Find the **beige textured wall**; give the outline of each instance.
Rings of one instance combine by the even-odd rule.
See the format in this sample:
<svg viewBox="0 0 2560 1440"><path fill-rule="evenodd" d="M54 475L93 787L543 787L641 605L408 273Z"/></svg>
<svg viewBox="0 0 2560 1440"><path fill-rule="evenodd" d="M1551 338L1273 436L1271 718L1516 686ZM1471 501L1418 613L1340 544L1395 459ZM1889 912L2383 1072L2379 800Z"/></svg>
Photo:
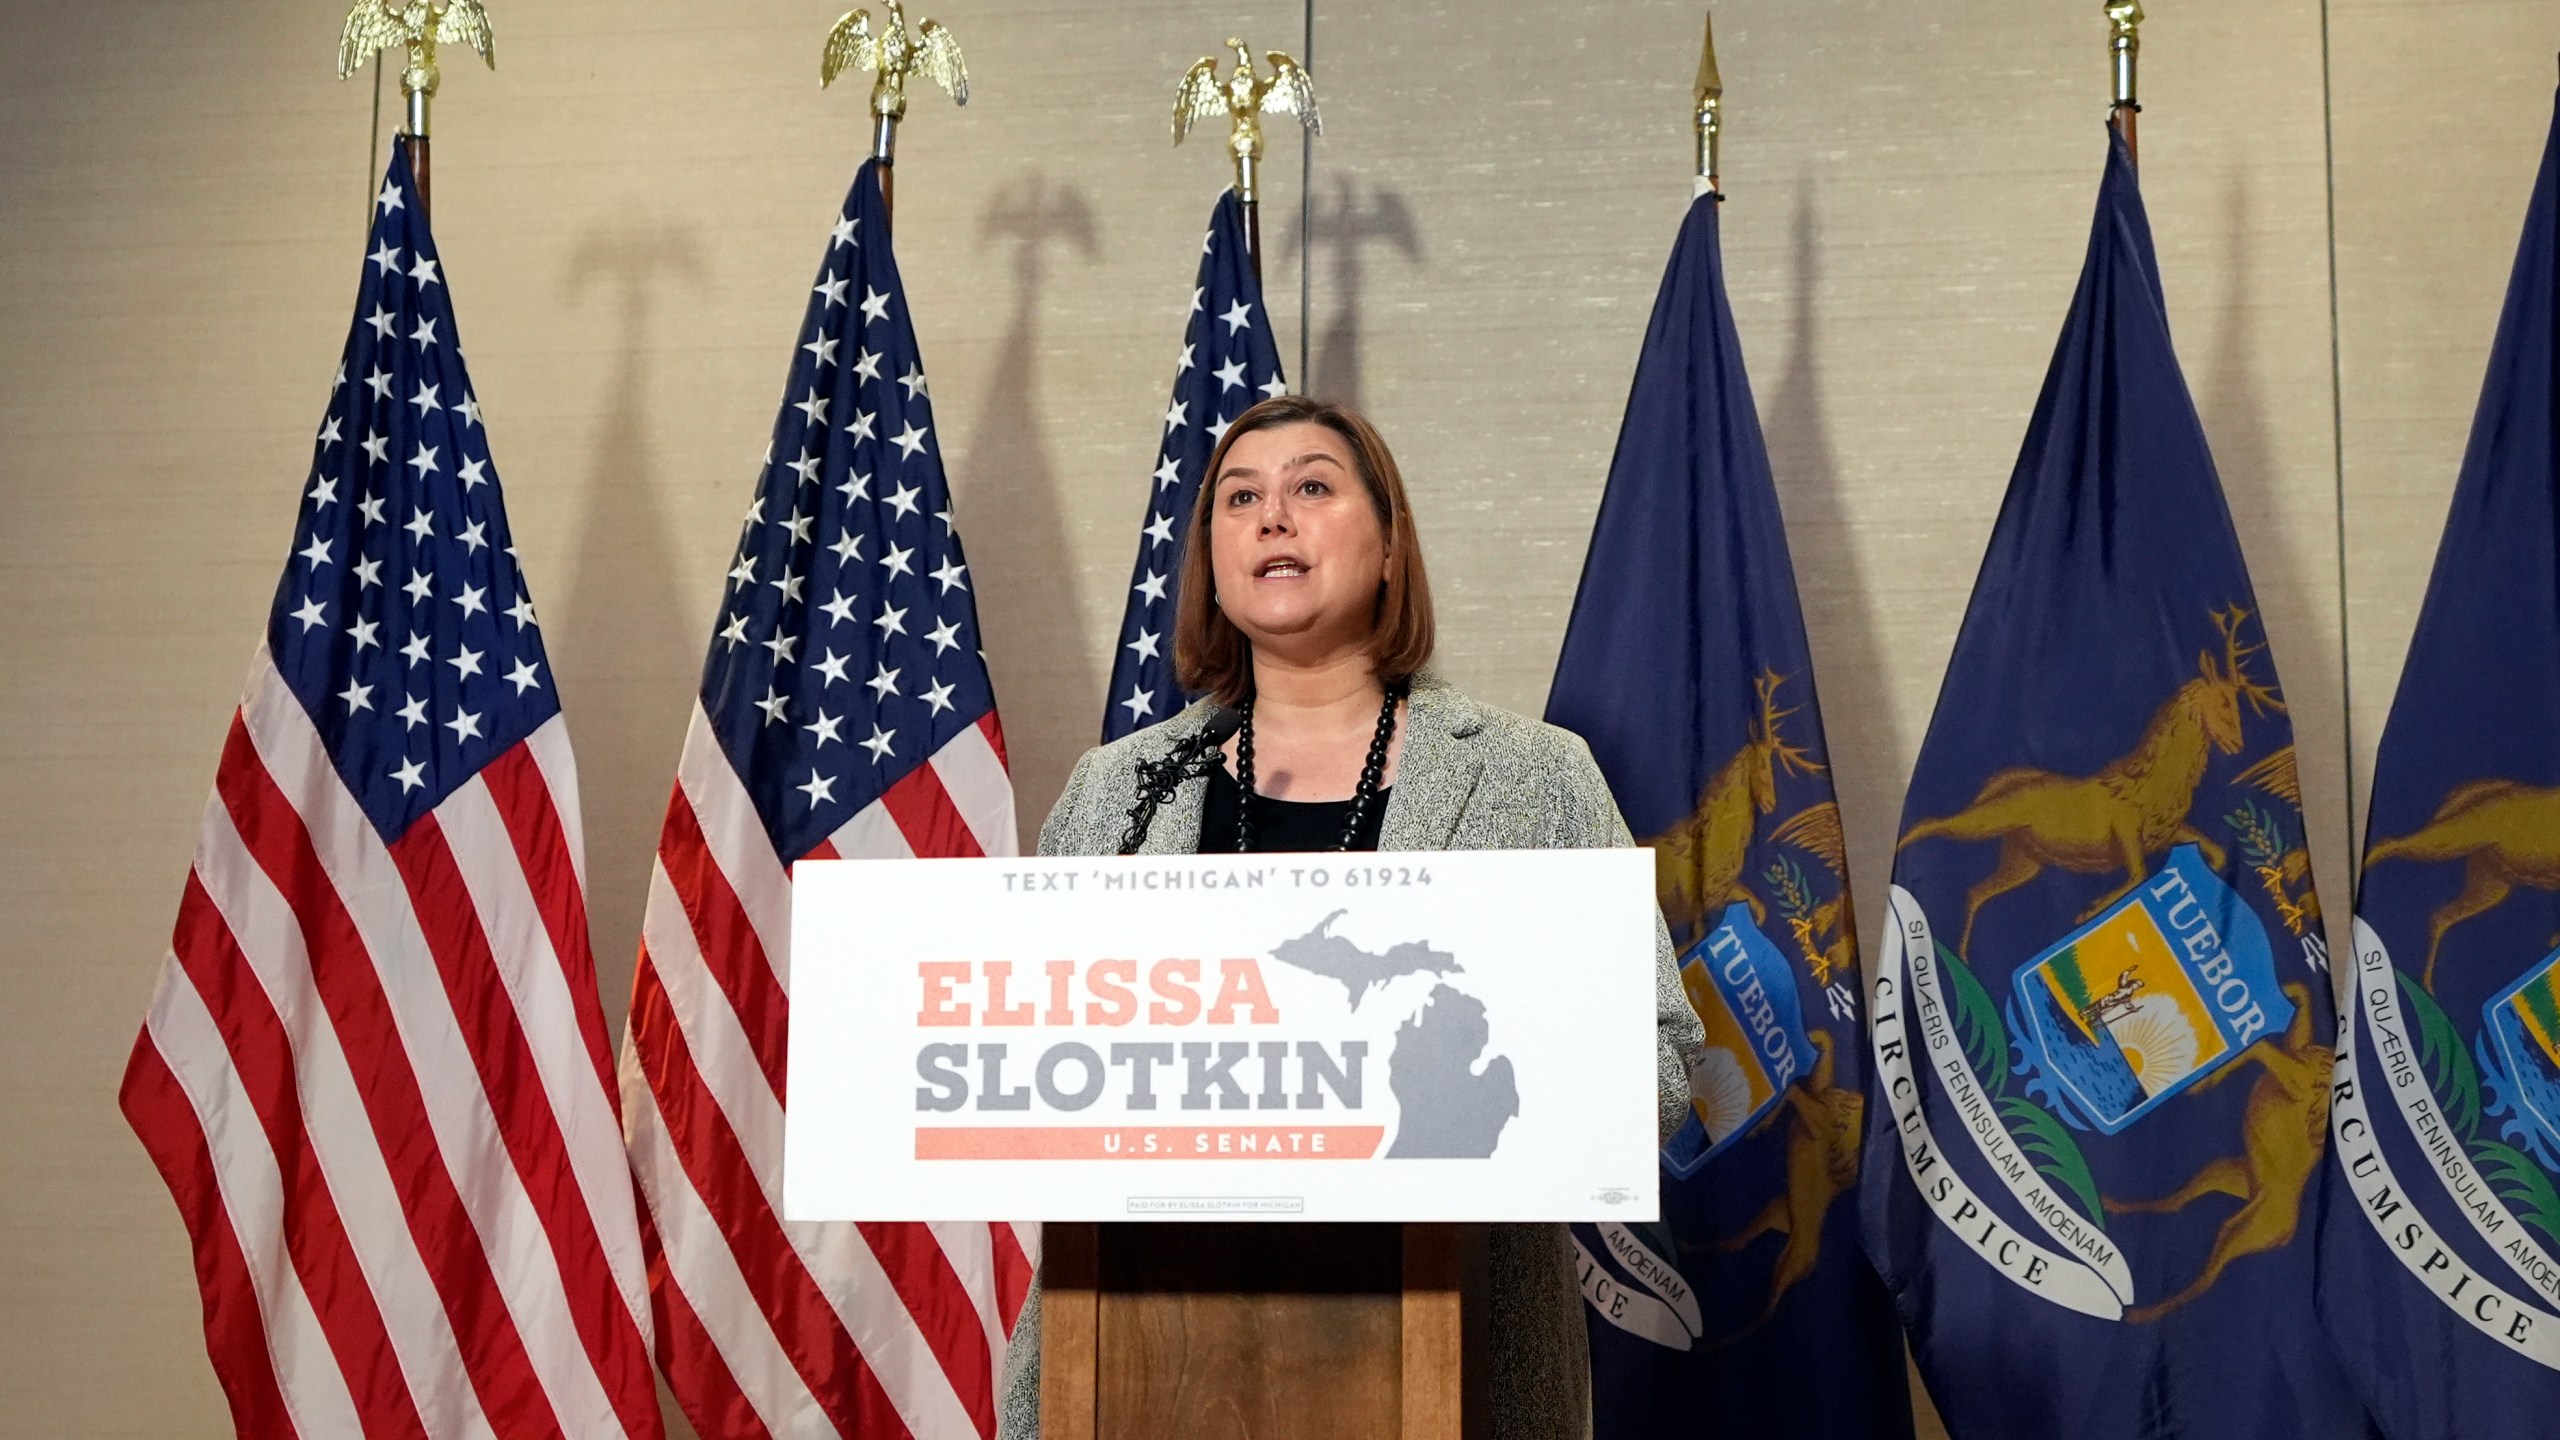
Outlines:
<svg viewBox="0 0 2560 1440"><path fill-rule="evenodd" d="M224 724L281 562L303 456L345 328L370 172L368 85L329 78L333 5L10 4L0 87L0 596L8 616L0 763L0 1158L0 1436L222 1435L176 1216L112 1103L166 933ZM833 8L562 1L497 9L502 72L449 67L435 162L438 234L582 761L599 956L618 1015L651 847L734 522L762 446L819 238L861 146L861 98L816 90L814 51ZM2350 717L2368 758L2433 549L2545 119L2555 30L2547 0L2274 0L2238 7L2161 2L2145 35L2144 172L2182 356L2213 438L2295 707L2323 888L2344 909ZM1791 523L1862 889L1880 889L1900 789L2077 268L2102 148L2099 7L1729 0L1719 11L1729 110L1729 275ZM1445 611L1444 667L1490 701L1540 706L1647 311L1687 192L1684 117L1698 6L1651 0L1555 7L1317 3L1314 59L1329 125L1315 152L1313 242L1295 236L1298 142L1278 140L1268 221L1273 311L1295 371L1300 263L1311 262L1313 384L1370 406L1413 478ZM924 100L902 140L899 230L1027 815L1038 816L1093 733L1200 226L1223 173L1213 146L1170 150L1162 126L1173 78L1226 35L1298 49L1300 4L947 0L977 85L966 113Z"/></svg>

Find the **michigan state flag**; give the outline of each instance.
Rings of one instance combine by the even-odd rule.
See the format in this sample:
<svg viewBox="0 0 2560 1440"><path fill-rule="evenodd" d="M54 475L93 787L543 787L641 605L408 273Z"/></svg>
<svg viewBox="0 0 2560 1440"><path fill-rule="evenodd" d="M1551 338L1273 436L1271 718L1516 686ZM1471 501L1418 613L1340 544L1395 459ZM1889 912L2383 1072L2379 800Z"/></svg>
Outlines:
<svg viewBox="0 0 2560 1440"><path fill-rule="evenodd" d="M2362 1435L2362 1418L2314 1316L2312 1263L2331 1061L2330 975L2308 864L2287 706L2203 431L2173 353L2151 237L2127 149L2112 136L2085 265L1972 596L1908 792L1872 1009L1871 1125L1862 1208L1869 1248L1902 1310L1924 1378L1953 1432L1968 1439L2245 1440Z"/></svg>
<svg viewBox="0 0 2560 1440"><path fill-rule="evenodd" d="M2556 207L2560 207L2560 122L2554 122L2434 573L2379 751L2355 931L2352 1023L2343 1028L2334 1090L2332 1199L2321 1231L2324 1313L2376 1416L2395 1440L2477 1440L2551 1434L2560 1424L2560 901L2560 457L2555 456Z"/></svg>
<svg viewBox="0 0 2560 1440"><path fill-rule="evenodd" d="M1633 831L1656 850L1659 898L1680 953L1680 973L1708 1040L1692 1075L1693 1113L1663 1151L1661 1224L1573 1226L1592 1345L1595 1431L1600 1440L1696 1433L1869 1439L1909 1434L1908 1396L1899 1340L1887 1300L1858 1247L1854 1202L1862 1133L1860 976L1836 804L1782 518L1722 282L1716 197L1694 199L1657 297L1546 716L1587 739Z"/></svg>

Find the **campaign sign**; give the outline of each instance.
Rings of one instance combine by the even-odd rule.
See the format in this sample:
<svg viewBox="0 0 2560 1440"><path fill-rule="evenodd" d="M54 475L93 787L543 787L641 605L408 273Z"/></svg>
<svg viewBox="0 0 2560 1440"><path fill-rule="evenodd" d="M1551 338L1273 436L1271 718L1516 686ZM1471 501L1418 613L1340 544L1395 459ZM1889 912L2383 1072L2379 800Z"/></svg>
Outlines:
<svg viewBox="0 0 2560 1440"><path fill-rule="evenodd" d="M790 1220L1086 1220L1271 1218L1322 1221L1644 1221L1656 1218L1655 911L1651 854L1630 850L802 862L795 867L783 1203Z"/></svg>

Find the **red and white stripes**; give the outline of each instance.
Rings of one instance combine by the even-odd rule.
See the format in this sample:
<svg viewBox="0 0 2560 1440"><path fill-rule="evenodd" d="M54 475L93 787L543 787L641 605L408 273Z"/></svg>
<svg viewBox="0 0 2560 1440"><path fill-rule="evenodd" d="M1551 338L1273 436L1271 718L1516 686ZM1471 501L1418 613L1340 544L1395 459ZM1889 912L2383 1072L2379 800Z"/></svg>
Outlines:
<svg viewBox="0 0 2560 1440"><path fill-rule="evenodd" d="M996 1376L1037 1257L1034 1227L973 1224L808 1224L783 1221L780 1204L791 882L743 786L697 707L669 807L647 904L621 1083L630 1157L655 1222L656 1251L649 1260L661 1363L680 1402L705 1437L910 1436L933 1440L994 1434ZM812 858L1015 854L1014 807L998 728L992 714L945 747L814 850Z"/></svg>
<svg viewBox="0 0 2560 1440"><path fill-rule="evenodd" d="M658 1436L661 1431L649 1361L653 1317L643 1301L648 1248L622 1149L583 905L574 770L559 718L498 758L387 846L335 771L309 718L262 651L225 746L169 955L121 1094L125 1110L176 1196L193 1242L210 1348L243 1436Z"/></svg>

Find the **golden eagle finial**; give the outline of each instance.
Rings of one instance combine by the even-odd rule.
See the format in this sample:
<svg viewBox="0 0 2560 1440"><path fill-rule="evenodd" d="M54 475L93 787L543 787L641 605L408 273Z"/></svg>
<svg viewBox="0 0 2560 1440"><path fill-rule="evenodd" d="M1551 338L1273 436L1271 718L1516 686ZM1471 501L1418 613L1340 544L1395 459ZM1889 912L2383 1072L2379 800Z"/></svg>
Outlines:
<svg viewBox="0 0 2560 1440"><path fill-rule="evenodd" d="M403 94L409 96L413 135L424 137L425 100L433 98L441 82L437 57L439 44L462 44L477 53L494 70L494 37L482 0L410 0L396 5L392 0L357 0L342 29L338 61L338 77L345 80L376 54L397 45L406 48L406 64L401 77Z"/></svg>
<svg viewBox="0 0 2560 1440"><path fill-rule="evenodd" d="M1175 144L1180 144L1195 122L1223 114L1230 122L1229 148L1237 167L1237 187L1241 199L1254 202L1254 169L1263 151L1259 115L1294 115L1308 132L1322 134L1311 75L1292 57L1278 50L1265 53L1273 72L1267 77L1260 74L1244 40L1231 38L1225 43L1236 55L1236 70L1223 81L1218 75L1218 57L1205 57L1190 68L1178 86L1172 120Z"/></svg>
<svg viewBox="0 0 2560 1440"><path fill-rule="evenodd" d="M868 9L856 8L840 18L829 35L822 55L821 80L823 88L849 68L876 72L871 102L873 115L892 122L903 117L906 106L906 80L918 72L947 91L958 105L966 105L969 96L967 71L958 43L949 28L933 20L924 20L910 36L901 0L887 0L885 28L876 36L871 32Z"/></svg>

